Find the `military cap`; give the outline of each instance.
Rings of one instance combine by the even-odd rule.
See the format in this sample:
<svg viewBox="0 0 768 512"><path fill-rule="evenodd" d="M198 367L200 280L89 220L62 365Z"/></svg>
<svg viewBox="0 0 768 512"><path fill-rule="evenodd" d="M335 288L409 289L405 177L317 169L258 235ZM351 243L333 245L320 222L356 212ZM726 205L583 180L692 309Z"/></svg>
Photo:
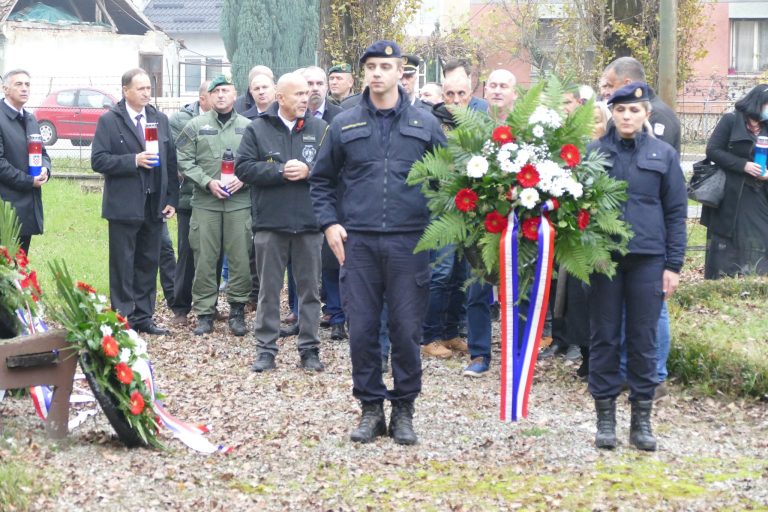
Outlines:
<svg viewBox="0 0 768 512"><path fill-rule="evenodd" d="M360 64L364 64L369 57L402 58L400 47L394 41L381 40L375 42L368 47L366 49L360 58Z"/></svg>
<svg viewBox="0 0 768 512"><path fill-rule="evenodd" d="M352 73L352 65L345 63L335 65L329 68L327 72L329 76L334 73Z"/></svg>
<svg viewBox="0 0 768 512"><path fill-rule="evenodd" d="M633 82L622 87L615 91L608 101L609 106L610 105L641 102L650 100L649 96L648 85L644 82Z"/></svg>
<svg viewBox="0 0 768 512"><path fill-rule="evenodd" d="M226 85L233 85L232 77L230 73L225 73L217 76L213 79L208 87L207 91L212 92L217 86Z"/></svg>
<svg viewBox="0 0 768 512"><path fill-rule="evenodd" d="M420 58L415 55L403 55L404 69L404 75L411 75L417 73L419 68Z"/></svg>

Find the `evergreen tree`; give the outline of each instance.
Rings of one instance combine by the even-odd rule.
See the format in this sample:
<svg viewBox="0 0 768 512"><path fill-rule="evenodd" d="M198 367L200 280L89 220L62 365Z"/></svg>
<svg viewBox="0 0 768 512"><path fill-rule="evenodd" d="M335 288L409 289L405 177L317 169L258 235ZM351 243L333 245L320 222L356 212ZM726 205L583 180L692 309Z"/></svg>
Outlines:
<svg viewBox="0 0 768 512"><path fill-rule="evenodd" d="M223 0L220 24L220 31L232 68L233 79L239 91L248 90L247 76L250 69L258 64L269 66L275 73L276 77L297 68L313 64L318 35L318 0Z"/></svg>

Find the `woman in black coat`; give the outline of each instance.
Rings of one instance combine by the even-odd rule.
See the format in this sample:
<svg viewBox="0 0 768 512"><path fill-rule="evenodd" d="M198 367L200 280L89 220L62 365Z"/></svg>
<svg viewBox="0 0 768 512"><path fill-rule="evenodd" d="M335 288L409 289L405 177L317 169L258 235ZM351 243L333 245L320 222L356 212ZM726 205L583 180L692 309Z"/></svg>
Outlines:
<svg viewBox="0 0 768 512"><path fill-rule="evenodd" d="M762 84L757 86L735 104L735 111L725 114L718 123L707 144L706 157L720 166L726 173L725 196L718 208L703 207L701 222L707 228L707 246L705 264L705 279L711 279L742 274L768 274L768 176L760 176L761 167L753 162L755 144L758 136L768 136L768 85Z"/></svg>

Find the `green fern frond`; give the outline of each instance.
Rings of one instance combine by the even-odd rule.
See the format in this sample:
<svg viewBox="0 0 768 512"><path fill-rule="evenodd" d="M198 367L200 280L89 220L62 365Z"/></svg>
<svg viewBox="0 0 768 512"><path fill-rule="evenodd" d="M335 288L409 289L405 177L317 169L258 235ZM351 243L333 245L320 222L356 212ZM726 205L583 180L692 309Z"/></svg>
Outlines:
<svg viewBox="0 0 768 512"><path fill-rule="evenodd" d="M425 230L418 243L414 252L418 252L431 249L438 249L450 244L462 243L466 239L468 230L465 224L464 218L460 212L454 210L447 212L439 217L432 220Z"/></svg>
<svg viewBox="0 0 768 512"><path fill-rule="evenodd" d="M12 258L18 252L19 246L20 223L13 207L10 202L0 201L0 246L5 246Z"/></svg>

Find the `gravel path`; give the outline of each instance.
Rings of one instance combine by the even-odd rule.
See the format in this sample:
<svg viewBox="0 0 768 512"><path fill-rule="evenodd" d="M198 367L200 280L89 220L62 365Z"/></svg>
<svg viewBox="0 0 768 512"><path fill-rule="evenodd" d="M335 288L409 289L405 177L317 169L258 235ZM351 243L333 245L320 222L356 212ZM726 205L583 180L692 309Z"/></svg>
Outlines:
<svg viewBox="0 0 768 512"><path fill-rule="evenodd" d="M117 443L103 415L87 420L61 447L47 441L28 398L0 401L2 428L0 458L19 460L49 476L48 492L36 497L31 510L238 510L596 510L679 510L768 509L768 404L697 397L672 384L672 395L656 407L653 419L661 450L651 454L641 453L628 446L629 406L622 398L619 408L620 448L610 453L593 448L594 412L584 384L574 377L576 367L561 360L539 362L530 402L530 418L511 425L498 422L498 353L489 376L475 380L460 376L465 360L424 361L424 391L416 406L415 426L421 442L415 447L399 447L386 437L364 447L350 443L347 435L358 419L358 406L352 399L348 344L331 341L325 329L321 354L327 370L311 376L299 369L294 337L282 341L276 371L260 376L249 371L253 350L253 337L236 338L221 334L195 339L187 329L176 329L171 336L150 339L150 351L159 388L165 392L169 411L182 419L210 424L209 439L235 447L231 455L202 456L167 438L168 451L128 450ZM217 330L224 333L226 324L216 323Z"/></svg>

